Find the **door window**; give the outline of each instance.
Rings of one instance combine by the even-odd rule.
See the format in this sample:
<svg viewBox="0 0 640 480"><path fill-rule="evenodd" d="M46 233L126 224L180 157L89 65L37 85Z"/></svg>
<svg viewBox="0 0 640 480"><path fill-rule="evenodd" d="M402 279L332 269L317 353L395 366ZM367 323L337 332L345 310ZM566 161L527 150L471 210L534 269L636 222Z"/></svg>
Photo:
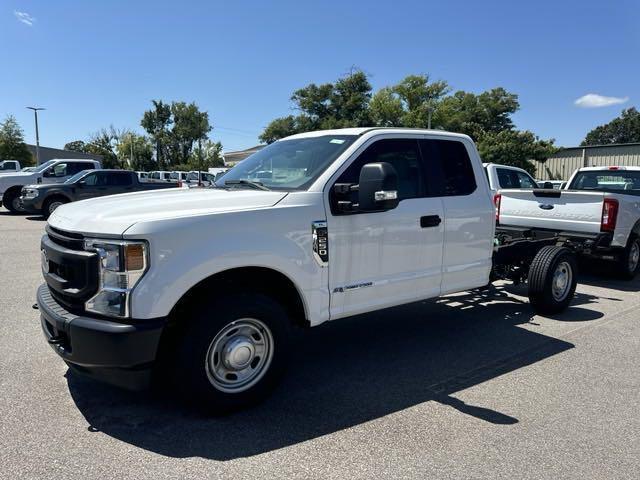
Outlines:
<svg viewBox="0 0 640 480"><path fill-rule="evenodd" d="M526 173L515 170L502 168L498 168L497 172L500 188L505 189L529 189L538 188L538 186L532 178Z"/></svg>
<svg viewBox="0 0 640 480"><path fill-rule="evenodd" d="M123 172L121 173L117 172L113 172L107 176L107 184L110 186L128 186L132 183L131 179L131 175L127 172Z"/></svg>
<svg viewBox="0 0 640 480"><path fill-rule="evenodd" d="M369 146L341 175L336 183L357 184L362 167L366 164L378 162L386 162L392 165L398 174L398 197L400 201L425 196L424 176L422 169L418 144L416 140L406 139L389 139L378 141ZM344 199L357 203L357 191L345 195ZM332 208L337 200L332 198Z"/></svg>
<svg viewBox="0 0 640 480"><path fill-rule="evenodd" d="M67 170L68 172L68 165L65 163L59 163L54 166L50 171L50 176L53 177L64 177L68 175Z"/></svg>
<svg viewBox="0 0 640 480"><path fill-rule="evenodd" d="M84 181L87 186L96 186L98 178L98 176L95 172L84 177L82 181Z"/></svg>

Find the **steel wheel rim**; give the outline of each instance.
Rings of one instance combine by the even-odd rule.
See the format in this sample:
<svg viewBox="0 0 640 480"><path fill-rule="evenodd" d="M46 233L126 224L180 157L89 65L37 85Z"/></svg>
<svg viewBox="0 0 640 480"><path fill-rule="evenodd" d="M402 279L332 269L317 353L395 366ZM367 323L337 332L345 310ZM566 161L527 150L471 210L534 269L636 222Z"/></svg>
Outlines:
<svg viewBox="0 0 640 480"><path fill-rule="evenodd" d="M563 301L567 296L571 287L573 274L572 269L569 263L565 261L558 264L554 272L552 283L552 295L556 301Z"/></svg>
<svg viewBox="0 0 640 480"><path fill-rule="evenodd" d="M63 202L57 201L53 202L49 205L49 214L51 214L58 208L62 205L63 205Z"/></svg>
<svg viewBox="0 0 640 480"><path fill-rule="evenodd" d="M218 390L229 393L237 393L246 391L262 379L268 370L273 358L274 346L273 336L270 330L262 321L252 318L243 318L227 324L214 338L209 346L205 360L205 367L209 381Z"/></svg>
<svg viewBox="0 0 640 480"><path fill-rule="evenodd" d="M636 269L640 260L640 246L638 241L634 241L631 246L630 253L629 251L628 266L629 272L634 272Z"/></svg>
<svg viewBox="0 0 640 480"><path fill-rule="evenodd" d="M12 205L15 210L19 212L23 211L23 208L19 197L17 197L12 200Z"/></svg>

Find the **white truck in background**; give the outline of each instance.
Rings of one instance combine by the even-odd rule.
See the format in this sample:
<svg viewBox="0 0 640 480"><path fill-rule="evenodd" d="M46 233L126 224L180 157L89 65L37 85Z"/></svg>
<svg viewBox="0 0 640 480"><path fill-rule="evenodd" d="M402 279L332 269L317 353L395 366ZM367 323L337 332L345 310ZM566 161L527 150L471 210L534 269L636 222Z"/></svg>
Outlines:
<svg viewBox="0 0 640 480"><path fill-rule="evenodd" d="M491 192L494 196L500 189L534 189L539 188L538 184L534 178L525 170L518 167L506 165L490 163L483 163L483 167L488 181ZM549 183L548 188L553 188Z"/></svg>
<svg viewBox="0 0 640 480"><path fill-rule="evenodd" d="M19 161L15 160L2 160L4 161L0 161L0 174L10 173L14 172L17 172L21 170L21 166Z"/></svg>
<svg viewBox="0 0 640 480"><path fill-rule="evenodd" d="M550 235L574 243L584 256L615 262L615 273L624 278L631 279L638 273L640 261L640 167L612 167L587 167L579 169L573 174L565 190L503 190L498 193L496 201L499 224L502 229L514 228L514 233L519 229L528 230L535 228L539 236Z"/></svg>

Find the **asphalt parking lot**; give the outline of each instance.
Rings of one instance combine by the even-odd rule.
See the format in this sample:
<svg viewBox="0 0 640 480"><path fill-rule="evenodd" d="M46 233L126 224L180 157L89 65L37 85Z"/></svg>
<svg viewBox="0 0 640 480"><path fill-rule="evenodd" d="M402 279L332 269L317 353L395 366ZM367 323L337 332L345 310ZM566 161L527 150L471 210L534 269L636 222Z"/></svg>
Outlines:
<svg viewBox="0 0 640 480"><path fill-rule="evenodd" d="M296 350L287 378L269 400L258 408L221 418L205 418L158 394L132 394L88 381L71 374L42 338L37 311L31 308L41 278L38 247L45 223L35 217L13 216L0 209L0 478L495 478L638 478L640 459L640 278L627 283L591 273L582 274L573 308L555 318L534 317L521 287L506 286L462 294L325 325L296 335Z"/></svg>

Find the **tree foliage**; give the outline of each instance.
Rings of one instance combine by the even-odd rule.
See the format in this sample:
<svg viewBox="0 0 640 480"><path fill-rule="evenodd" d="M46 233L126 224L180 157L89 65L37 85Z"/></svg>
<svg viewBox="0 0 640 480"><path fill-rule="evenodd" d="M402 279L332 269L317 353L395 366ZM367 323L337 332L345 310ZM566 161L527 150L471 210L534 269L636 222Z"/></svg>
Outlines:
<svg viewBox="0 0 640 480"><path fill-rule="evenodd" d="M64 150L86 153L86 144L84 141L80 140L76 140L76 141L69 142L64 145Z"/></svg>
<svg viewBox="0 0 640 480"><path fill-rule="evenodd" d="M120 134L115 147L117 156L121 165L126 165L133 170L138 171L146 171L155 169L155 163L153 159L153 145L150 139L143 135L139 135L131 131Z"/></svg>
<svg viewBox="0 0 640 480"><path fill-rule="evenodd" d="M481 157L484 162L506 164L516 166L524 169L533 175L535 174L535 166L528 160L535 160L544 161L558 149L553 144L554 140L542 140L529 131L522 131L506 129L501 131L484 133L477 142L477 146Z"/></svg>
<svg viewBox="0 0 640 480"><path fill-rule="evenodd" d="M369 108L372 88L365 73L359 70L354 70L332 83L317 85L313 83L294 92L291 99L299 113L297 116L291 115L275 119L268 125L260 136L260 140L267 143L271 143L279 138L301 132L324 129L354 127L370 125Z"/></svg>
<svg viewBox="0 0 640 480"><path fill-rule="evenodd" d="M297 133L321 129L360 126L371 126L427 128L431 122L431 127L466 134L472 137L478 144L483 160L519 166L532 171L534 166L528 161L533 159L544 160L554 151L553 140L541 140L531 132L516 130L511 116L519 109L518 96L499 87L478 94L462 91L451 94L449 84L444 80L432 81L428 75L409 75L395 85L383 87L373 95L366 75L361 71L353 71L333 84L311 84L294 92L290 100L301 113L275 119L265 129L260 137L263 142L270 143L280 138Z"/></svg>
<svg viewBox="0 0 640 480"><path fill-rule="evenodd" d="M23 167L30 166L34 164L33 156L25 144L23 132L16 120L12 115L8 115L0 125L0 160L10 159L19 161Z"/></svg>
<svg viewBox="0 0 640 480"><path fill-rule="evenodd" d="M210 123L208 113L200 111L195 103L175 102L168 104L161 101L152 100L153 109L144 112L141 125L151 137L155 145L155 153L159 168L164 168L172 165L185 164L189 162L195 143L206 139L209 131L213 128Z"/></svg>
<svg viewBox="0 0 640 480"><path fill-rule="evenodd" d="M640 113L633 107L622 111L621 115L605 125L598 126L587 134L581 145L598 145L618 143L627 143L640 142Z"/></svg>

